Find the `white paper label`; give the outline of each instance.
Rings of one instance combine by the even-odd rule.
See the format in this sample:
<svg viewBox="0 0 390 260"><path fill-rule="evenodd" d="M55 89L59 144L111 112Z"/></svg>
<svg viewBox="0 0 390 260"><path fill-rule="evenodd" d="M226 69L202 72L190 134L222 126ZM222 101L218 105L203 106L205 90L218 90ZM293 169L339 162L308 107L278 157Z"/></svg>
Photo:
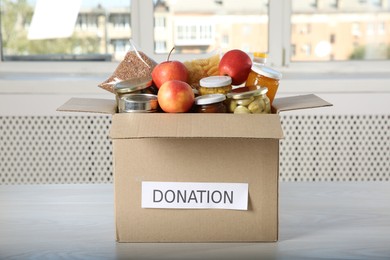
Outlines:
<svg viewBox="0 0 390 260"><path fill-rule="evenodd" d="M248 206L248 183L212 183L190 182L142 182L142 208L195 209L222 209L243 210L247 210Z"/></svg>
<svg viewBox="0 0 390 260"><path fill-rule="evenodd" d="M29 28L28 37L29 40L51 39L56 38L63 38L70 37L73 33L82 1L80 0L54 1L52 0L37 0L34 12L31 23Z"/></svg>

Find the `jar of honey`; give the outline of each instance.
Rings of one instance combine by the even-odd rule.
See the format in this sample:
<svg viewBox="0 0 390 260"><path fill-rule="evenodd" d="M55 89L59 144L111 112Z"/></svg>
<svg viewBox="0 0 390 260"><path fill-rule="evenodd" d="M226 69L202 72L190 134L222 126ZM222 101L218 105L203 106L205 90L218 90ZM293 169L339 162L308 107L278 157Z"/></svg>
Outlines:
<svg viewBox="0 0 390 260"><path fill-rule="evenodd" d="M268 88L267 96L270 98L271 106L279 86L279 81L282 77L282 73L279 72L269 67L253 64L251 71L248 76L245 86L246 86L251 90L260 89L258 88L264 87Z"/></svg>
<svg viewBox="0 0 390 260"><path fill-rule="evenodd" d="M271 113L270 101L266 94L268 89L264 87L258 89L252 90L248 90L248 87L243 87L234 90L227 95L228 101L228 110L230 113L241 114L266 114Z"/></svg>
<svg viewBox="0 0 390 260"><path fill-rule="evenodd" d="M227 76L208 76L210 77L202 78L200 81L199 94L201 95L214 94L225 94L229 93L232 89L232 84L231 86L232 81L231 77Z"/></svg>
<svg viewBox="0 0 390 260"><path fill-rule="evenodd" d="M224 102L226 100L226 96L223 94L209 94L205 95L199 96L195 98L195 112L200 113L226 113L226 108Z"/></svg>

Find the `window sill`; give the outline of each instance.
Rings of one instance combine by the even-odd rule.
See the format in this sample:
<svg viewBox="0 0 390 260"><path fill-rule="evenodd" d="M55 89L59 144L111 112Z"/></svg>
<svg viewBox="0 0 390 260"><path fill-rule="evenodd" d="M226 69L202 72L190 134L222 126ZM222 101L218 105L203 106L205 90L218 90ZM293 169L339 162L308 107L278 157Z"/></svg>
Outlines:
<svg viewBox="0 0 390 260"><path fill-rule="evenodd" d="M0 94L81 94L102 94L108 92L96 86L111 75L119 64L116 62L8 62L1 64L0 77ZM319 73L320 69L315 71L302 68L294 69L288 68L280 70L283 72L283 78L280 83L279 93L371 93L377 93L390 92L390 73L385 71L358 73L349 71L339 72L328 71Z"/></svg>
<svg viewBox="0 0 390 260"><path fill-rule="evenodd" d="M293 72L284 73L283 78L280 83L280 87L279 91L289 93L294 92L317 93L341 93L345 92L350 93L368 93L376 92L374 93L390 92L390 73L316 73Z"/></svg>

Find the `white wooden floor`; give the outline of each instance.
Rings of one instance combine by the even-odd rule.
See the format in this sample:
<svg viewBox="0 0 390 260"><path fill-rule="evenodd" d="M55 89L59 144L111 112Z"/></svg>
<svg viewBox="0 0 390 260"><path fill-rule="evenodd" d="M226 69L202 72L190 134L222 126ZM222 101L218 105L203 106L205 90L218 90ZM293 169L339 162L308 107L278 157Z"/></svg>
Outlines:
<svg viewBox="0 0 390 260"><path fill-rule="evenodd" d="M324 182L306 183L282 182L280 186L280 241L275 243L245 243L145 244L119 244L115 242L113 191L113 184L67 185L0 185L0 259L390 259L390 182L334 182L330 183Z"/></svg>

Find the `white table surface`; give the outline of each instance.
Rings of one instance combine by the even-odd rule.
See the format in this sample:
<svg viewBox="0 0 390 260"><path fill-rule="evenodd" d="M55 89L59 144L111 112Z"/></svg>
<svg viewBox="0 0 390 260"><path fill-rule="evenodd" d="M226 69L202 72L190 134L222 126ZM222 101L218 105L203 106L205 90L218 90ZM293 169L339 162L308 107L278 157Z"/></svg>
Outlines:
<svg viewBox="0 0 390 260"><path fill-rule="evenodd" d="M280 184L280 240L275 243L162 243L115 243L115 236L113 198L113 184L70 185L0 186L0 259L182 259L390 259L390 182L338 183L291 183Z"/></svg>

